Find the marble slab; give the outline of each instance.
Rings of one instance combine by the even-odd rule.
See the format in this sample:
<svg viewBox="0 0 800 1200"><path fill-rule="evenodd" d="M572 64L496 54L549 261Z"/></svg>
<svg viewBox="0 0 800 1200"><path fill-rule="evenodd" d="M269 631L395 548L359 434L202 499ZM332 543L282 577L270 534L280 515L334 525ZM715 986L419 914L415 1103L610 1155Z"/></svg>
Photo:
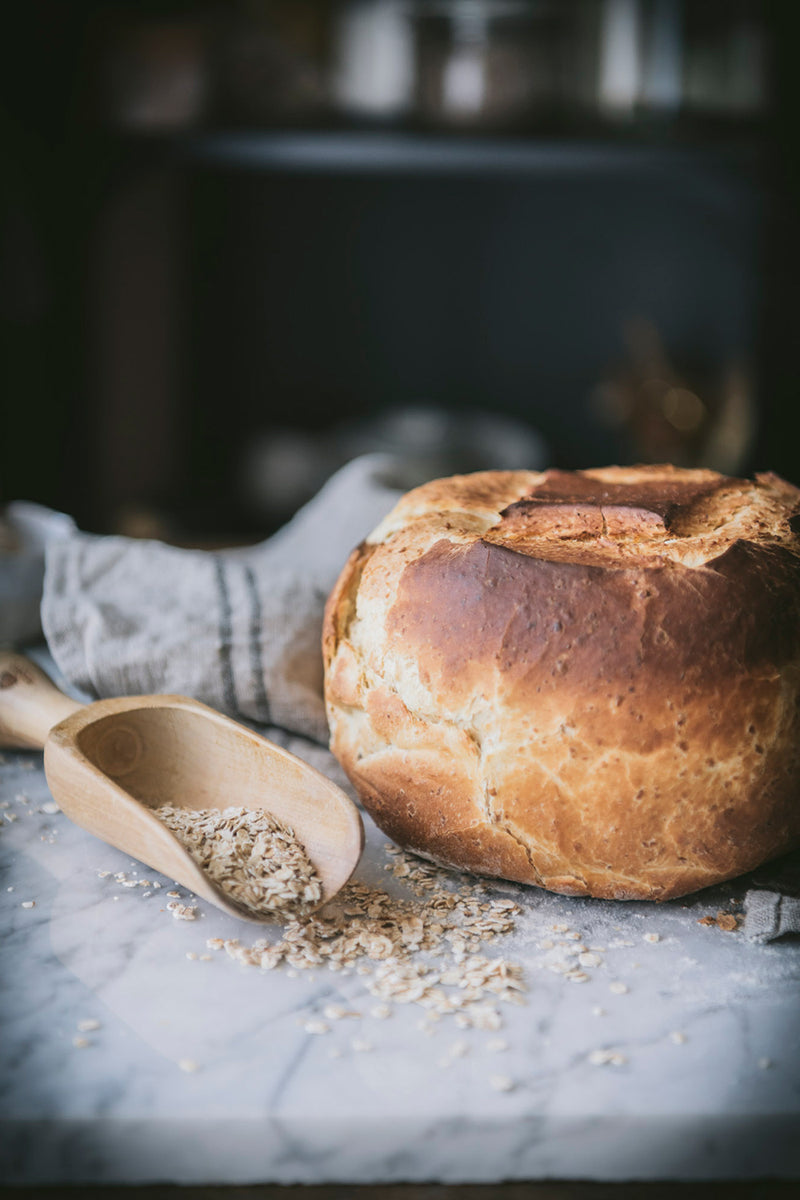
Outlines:
<svg viewBox="0 0 800 1200"><path fill-rule="evenodd" d="M0 907L0 1107L0 1178L7 1183L480 1182L520 1179L696 1179L800 1176L800 945L797 940L761 946L698 920L721 909L734 912L745 891L741 882L662 906L577 900L502 884L490 892L518 899L525 910L516 930L491 950L525 965L526 1003L503 1008L505 1050L491 1049L499 1033L457 1028L446 1018L429 1034L419 1028L422 1009L398 1005L388 1021L368 1015L373 1002L359 974L255 970L218 953L203 962L207 937L253 939L255 928L201 904L196 922L173 920L163 897L172 884L76 828L60 812L51 812L40 754L6 754L0 769ZM601 962L578 987L549 967L558 956L556 924L578 932L585 945L603 947ZM385 837L367 821L368 845L357 877L387 887ZM324 1037L304 1028L330 1002L365 1015L332 1023ZM160 881L163 889L123 888L112 878L116 871ZM490 1078L500 1073L513 1081L511 1091L495 1091ZM324 750L308 747L309 757L336 770ZM618 1056L599 1064L597 1050Z"/></svg>

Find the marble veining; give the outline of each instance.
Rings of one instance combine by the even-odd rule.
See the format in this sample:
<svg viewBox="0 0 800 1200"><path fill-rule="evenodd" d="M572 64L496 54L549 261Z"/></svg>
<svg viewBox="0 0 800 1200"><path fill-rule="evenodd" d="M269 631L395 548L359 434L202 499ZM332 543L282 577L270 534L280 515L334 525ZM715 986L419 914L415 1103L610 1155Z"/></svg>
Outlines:
<svg viewBox="0 0 800 1200"><path fill-rule="evenodd" d="M196 922L174 921L164 905L172 883L42 808L50 801L39 754L7 753L0 768L0 901L3 935L0 951L2 1178L7 1182L262 1182L489 1181L551 1177L614 1179L797 1176L800 1172L800 942L755 946L741 935L698 925L700 916L736 908L746 888L742 881L662 906L577 900L501 883L492 889L525 907L516 931L488 950L526 965L526 1004L503 1007L504 1027L495 1032L459 1028L444 1018L429 1035L418 1027L425 1010L398 1004L387 1021L368 1014L375 1002L356 973L243 968L219 952L202 962L207 937L256 938L259 931L200 902ZM584 945L602 947L602 964L585 968L590 979L576 986L550 968L564 953L553 924L579 931ZM385 839L367 819L367 849L357 877L387 888ZM364 1015L334 1022L324 1036L307 1032L303 1024L333 1002ZM326 751L283 736L293 749L342 780ZM117 871L161 882L162 889L124 888L112 878ZM507 1093L493 1090L491 1076L508 1075L515 1085ZM619 1055L617 1064L592 1062L597 1050ZM80 1034L80 1021L99 1020L99 1028ZM448 1054L456 1041L467 1046L462 1056ZM353 1049L354 1037L370 1043L370 1050ZM508 1049L489 1048L500 1037Z"/></svg>

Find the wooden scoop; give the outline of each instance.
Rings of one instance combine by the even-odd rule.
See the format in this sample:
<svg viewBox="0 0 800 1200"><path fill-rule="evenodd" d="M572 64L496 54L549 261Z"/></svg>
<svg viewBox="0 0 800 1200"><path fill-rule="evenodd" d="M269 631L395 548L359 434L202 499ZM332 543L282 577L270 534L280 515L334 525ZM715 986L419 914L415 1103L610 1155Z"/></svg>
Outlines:
<svg viewBox="0 0 800 1200"><path fill-rule="evenodd" d="M277 919L251 913L223 893L151 810L165 803L186 809L262 808L294 829L323 883L322 906L348 881L361 855L364 837L360 814L345 793L319 772L280 747L195 700L175 695L141 696L107 699L84 705L64 695L38 667L22 656L0 651L0 743L12 747L44 749L45 775L54 799L69 818L89 832L176 881L233 916L261 923Z"/></svg>

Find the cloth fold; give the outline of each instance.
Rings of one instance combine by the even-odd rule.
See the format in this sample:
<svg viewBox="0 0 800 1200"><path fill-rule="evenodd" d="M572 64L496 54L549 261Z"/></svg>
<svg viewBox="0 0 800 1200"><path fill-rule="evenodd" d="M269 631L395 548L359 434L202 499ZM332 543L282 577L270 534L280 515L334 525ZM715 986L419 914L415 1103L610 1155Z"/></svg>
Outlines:
<svg viewBox="0 0 800 1200"><path fill-rule="evenodd" d="M800 934L800 898L772 890L756 888L748 891L745 897L745 918L743 930L746 937L760 943L770 942L790 934Z"/></svg>
<svg viewBox="0 0 800 1200"><path fill-rule="evenodd" d="M371 455L350 461L278 534L256 546L215 553L177 548L158 542L78 533L47 546L41 616L48 647L60 671L71 684L95 697L169 692L187 694L232 715L280 727L322 743L328 739L322 692L321 626L325 600L352 548L389 512L401 494L417 481L404 478L403 463L386 455Z"/></svg>

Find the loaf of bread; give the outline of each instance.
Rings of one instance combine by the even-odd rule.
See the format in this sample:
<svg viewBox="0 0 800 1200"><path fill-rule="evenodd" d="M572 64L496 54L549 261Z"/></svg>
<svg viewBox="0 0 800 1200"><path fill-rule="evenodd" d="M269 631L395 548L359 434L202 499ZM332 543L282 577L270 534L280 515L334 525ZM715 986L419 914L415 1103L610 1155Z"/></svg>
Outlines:
<svg viewBox="0 0 800 1200"><path fill-rule="evenodd" d="M324 635L327 704L332 748L377 824L400 845L440 863L578 896L666 900L736 876L800 843L800 490L771 473L746 482L709 471L657 466L561 472L486 472L434 481L408 493L348 561L327 604Z"/></svg>

